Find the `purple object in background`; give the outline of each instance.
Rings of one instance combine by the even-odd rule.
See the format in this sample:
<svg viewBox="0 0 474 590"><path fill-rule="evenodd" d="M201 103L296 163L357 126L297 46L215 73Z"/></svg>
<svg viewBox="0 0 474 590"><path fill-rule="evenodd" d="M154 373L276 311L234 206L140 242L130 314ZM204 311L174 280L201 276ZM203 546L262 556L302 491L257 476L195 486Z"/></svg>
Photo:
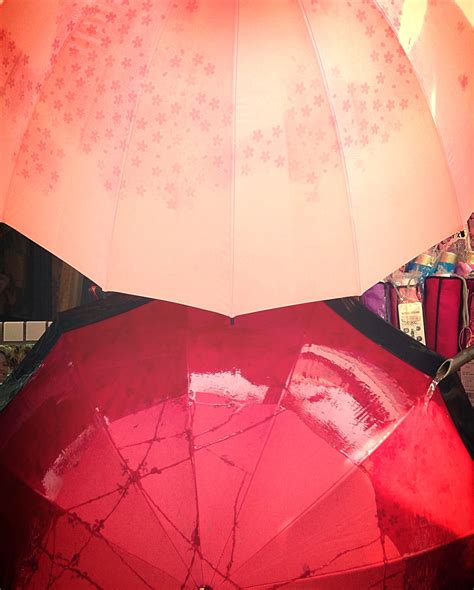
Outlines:
<svg viewBox="0 0 474 590"><path fill-rule="evenodd" d="M363 293L361 297L361 302L371 311L386 321L391 323L390 287L391 288L389 283L379 282Z"/></svg>

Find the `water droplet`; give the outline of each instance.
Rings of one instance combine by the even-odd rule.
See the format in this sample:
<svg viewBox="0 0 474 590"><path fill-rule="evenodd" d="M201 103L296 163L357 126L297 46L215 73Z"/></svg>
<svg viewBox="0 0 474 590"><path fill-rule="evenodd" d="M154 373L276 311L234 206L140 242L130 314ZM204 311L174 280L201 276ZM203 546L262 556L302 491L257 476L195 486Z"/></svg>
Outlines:
<svg viewBox="0 0 474 590"><path fill-rule="evenodd" d="M427 407L433 396L438 385L440 381L440 380L436 378L435 377L429 386L424 398L424 407Z"/></svg>

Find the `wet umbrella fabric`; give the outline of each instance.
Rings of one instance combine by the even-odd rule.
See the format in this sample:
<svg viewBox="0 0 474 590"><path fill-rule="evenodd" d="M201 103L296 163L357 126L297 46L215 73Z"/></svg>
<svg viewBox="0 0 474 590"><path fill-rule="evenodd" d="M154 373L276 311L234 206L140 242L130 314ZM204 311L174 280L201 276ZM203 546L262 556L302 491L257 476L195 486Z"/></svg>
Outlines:
<svg viewBox="0 0 474 590"><path fill-rule="evenodd" d="M15 378L24 385L0 415L0 523L5 532L1 554L3 583L19 588L194 589L204 585L211 588L424 589L465 587L473 564L472 461L466 448L474 443L473 422L466 397L453 380L448 384L449 412L438 390L426 409L421 401L440 359L354 303L310 304L244 316L231 325L225 317L174 304L111 298L62 316ZM358 329L361 322L373 333L370 339Z"/></svg>
<svg viewBox="0 0 474 590"><path fill-rule="evenodd" d="M472 126L464 119L472 92L473 31L466 19L446 20L449 49L443 75L436 74L436 96L443 112L434 109L429 67L415 71L398 38L394 3L293 0L192 0L128 2L57 0L9 0L0 7L2 66L2 173L0 177L0 218L67 262L106 289L174 301L235 316L246 312L359 293L422 251L461 228L472 210L473 184L464 160L473 152ZM445 29L423 44L421 65L438 63ZM328 281L308 268L327 268L329 263L338 270ZM460 21L464 31L452 33ZM463 83L445 72L455 72ZM430 14L445 8L430 7Z"/></svg>

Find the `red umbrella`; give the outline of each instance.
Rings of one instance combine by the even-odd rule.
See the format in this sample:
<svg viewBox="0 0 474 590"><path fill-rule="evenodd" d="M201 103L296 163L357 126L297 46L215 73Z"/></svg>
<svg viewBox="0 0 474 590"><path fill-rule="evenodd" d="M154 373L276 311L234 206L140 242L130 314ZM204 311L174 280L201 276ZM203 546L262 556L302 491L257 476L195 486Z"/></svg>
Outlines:
<svg viewBox="0 0 474 590"><path fill-rule="evenodd" d="M243 316L232 325L225 317L174 304L110 298L61 316L16 377L21 389L0 415L0 524L6 532L0 541L1 587L29 588L182 589L212 588L423 589L467 587L474 563L472 463L467 447L474 448L472 412L456 378L447 379L443 392L450 411L438 390L426 409L421 401L441 359L350 301L310 304Z"/></svg>
<svg viewBox="0 0 474 590"><path fill-rule="evenodd" d="M378 1L306 0L96 0L7 0L0 8L0 102L3 138L0 181L0 218L73 266L105 289L169 300L235 316L252 311L322 299L358 294L433 244L461 229L472 210L473 178L468 173L474 138L468 119L472 109L472 61L474 33L466 20L464 33L451 35L452 20L424 45L421 65L436 63L436 95L442 112L433 119L429 67L413 67L390 22ZM338 270L328 281L317 271L331 265ZM446 59L439 68L437 53L450 43Z"/></svg>

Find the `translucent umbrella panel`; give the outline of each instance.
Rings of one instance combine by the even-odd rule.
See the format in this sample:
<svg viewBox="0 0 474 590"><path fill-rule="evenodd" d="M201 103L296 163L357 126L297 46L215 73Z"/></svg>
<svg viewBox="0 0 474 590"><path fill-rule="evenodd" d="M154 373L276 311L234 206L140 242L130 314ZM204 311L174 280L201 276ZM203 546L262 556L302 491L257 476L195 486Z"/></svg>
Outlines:
<svg viewBox="0 0 474 590"><path fill-rule="evenodd" d="M0 415L0 466L1 486L0 520L5 531L0 560L5 586L41 588L139 588L194 589L205 586L215 589L257 588L378 589L463 588L473 567L472 460L467 449L474 444L472 408L455 378L446 384L447 408L439 390L425 408L425 393L440 359L361 307L318 303L248 315L232 324L220 315L156 301L126 310L120 301L110 299L62 317L16 377L22 387Z"/></svg>
<svg viewBox="0 0 474 590"><path fill-rule="evenodd" d="M1 218L99 283L104 289L139 294L188 304L233 316L256 310L359 293L426 248L461 228L472 206L457 194L445 150L417 73L378 2L227 0L151 1L138 4L50 0L40 4L10 0L0 8L3 59L2 124L5 136L0 210ZM451 135L466 148L473 141L462 111L445 122L449 135L453 118L457 119ZM469 42L454 57L469 61ZM320 271L330 266L336 270L328 280ZM472 42L472 29L463 33Z"/></svg>

